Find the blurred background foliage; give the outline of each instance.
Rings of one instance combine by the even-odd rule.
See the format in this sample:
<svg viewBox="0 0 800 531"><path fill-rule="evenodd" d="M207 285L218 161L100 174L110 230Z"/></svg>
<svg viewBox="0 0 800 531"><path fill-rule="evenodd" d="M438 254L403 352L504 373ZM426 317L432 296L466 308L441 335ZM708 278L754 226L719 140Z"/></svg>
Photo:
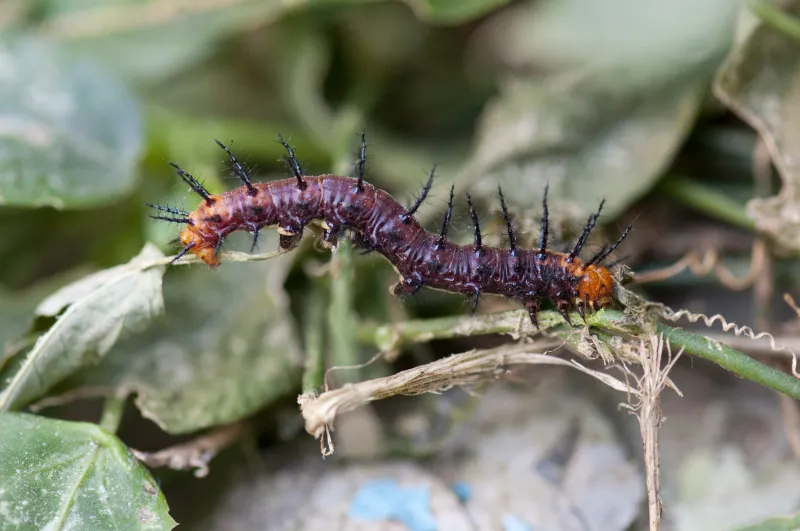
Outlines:
<svg viewBox="0 0 800 531"><path fill-rule="evenodd" d="M292 411L305 366L326 358L326 366L359 364L373 356L374 348L360 344L353 322L382 322L463 312L466 306L458 297L428 292L401 306L386 291L395 274L381 257L354 255L346 246L332 259L308 240L298 252L267 262L229 265L213 272L198 266L167 269L161 301L161 267L142 272L124 263L169 254L178 228L149 220L144 201L193 209L198 201L172 174L166 161L176 161L216 193L236 186L213 139L225 141L260 181L287 177L277 133L292 141L307 173L351 174L362 126L368 135L367 179L403 201L411 200L435 162L438 179L420 217L431 230L437 228L450 182L479 198L486 238L503 245L495 187L503 185L526 244L537 239L541 192L549 182L557 236L565 242L603 197L607 200L604 237L610 238L641 213L625 251L628 265L639 271L674 261L690 250L717 249L734 272L746 270L755 229L773 238L776 254L790 258L798 249L797 114L798 24L767 2L750 7L732 0L675 0L657 3L634 0L303 0L6 0L0 4L0 336L4 341L0 378L17 386L0 397L0 405L16 409L44 396L98 389L121 396L135 391L138 411L168 434L185 434L239 420L267 408L270 441L304 436ZM721 287L686 274L648 288L650 297L669 303L696 299ZM770 324L770 307L744 303L720 303L727 317ZM779 173L752 184L758 132L767 144ZM153 450L171 439L151 427L141 432L122 424L121 439ZM400 364L415 364L477 343L464 341L447 346L416 346ZM797 263L787 259L775 263L776 296L798 286ZM98 440L109 454L119 451L116 440L84 427L72 428L77 441ZM133 317L120 331L95 316L122 308ZM397 367L381 363L342 378L360 379L388 374ZM163 499L149 509L153 528L170 527ZM454 239L469 239L468 218L458 200ZM62 406L45 410L49 415L96 420L96 416ZM64 441L52 447L54 463L75 449ZM66 293L59 289L80 278L84 288ZM247 249L245 239L232 238L229 249ZM782 9L797 14L799 2L780 2ZM275 248L275 238L263 238L261 250ZM509 306L487 299L486 311ZM129 481L150 481L137 469ZM409 440L397 447L414 454ZM119 295L123 285L137 296Z"/></svg>

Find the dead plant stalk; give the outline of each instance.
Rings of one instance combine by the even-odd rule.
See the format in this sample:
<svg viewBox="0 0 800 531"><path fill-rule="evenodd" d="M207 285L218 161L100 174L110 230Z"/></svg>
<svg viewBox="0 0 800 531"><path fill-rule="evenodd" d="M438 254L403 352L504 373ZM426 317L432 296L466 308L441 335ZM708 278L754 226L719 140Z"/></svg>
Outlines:
<svg viewBox="0 0 800 531"><path fill-rule="evenodd" d="M322 441L324 437L330 438L330 430L337 416L374 401L397 395L417 395L427 393L439 393L456 386L470 386L501 378L509 365L542 364L567 366L584 372L616 390L637 396L640 392L605 372L588 369L574 360L567 360L546 354L529 352L537 346L523 343L503 346L485 350L476 350L454 355L386 377L345 385L340 388L324 392L318 396L312 393L301 394L298 399L307 432ZM323 455L332 454L332 445L329 439L323 446Z"/></svg>
<svg viewBox="0 0 800 531"><path fill-rule="evenodd" d="M643 375L639 376L626 369L636 380L638 391L636 401L626 405L638 419L642 438L648 498L649 526L651 531L658 531L661 527L662 506L660 491L659 431L663 421L660 403L660 394L668 384L680 395L680 391L670 384L668 374L682 353L682 349L673 358L669 344L663 341L663 336L654 334L647 339L641 339L639 351ZM668 364L662 369L663 353L666 344Z"/></svg>

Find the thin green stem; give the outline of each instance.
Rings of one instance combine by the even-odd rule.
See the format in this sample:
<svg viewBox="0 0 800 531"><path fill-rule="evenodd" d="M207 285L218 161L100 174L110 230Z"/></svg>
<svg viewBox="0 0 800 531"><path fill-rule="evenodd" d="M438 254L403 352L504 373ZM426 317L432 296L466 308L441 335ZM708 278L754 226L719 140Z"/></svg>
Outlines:
<svg viewBox="0 0 800 531"><path fill-rule="evenodd" d="M356 334L360 341L377 346L382 351L387 352L396 350L409 343L427 342L432 340L492 334L531 335L537 331L531 323L527 313L523 310L512 311L481 315L473 317L456 316L419 320L410 320L390 325L360 324ZM618 331L630 321L619 312L603 310L586 316L588 325ZM539 313L539 323L542 330L546 329L564 337L574 333L573 329L566 326L559 312L546 310ZM570 317L576 323L582 322L580 315L574 312Z"/></svg>
<svg viewBox="0 0 800 531"><path fill-rule="evenodd" d="M396 350L408 343L427 342L432 340L490 334L532 334L536 332L530 323L524 311L516 310L474 317L446 317L427 320L407 321L395 325L373 326L362 324L358 331L358 339L375 345L383 351ZM655 331L664 334L666 339L679 348L684 348L685 352L713 362L741 377L800 400L800 379L763 364L743 353L719 342L699 335L658 323ZM619 311L606 309L587 315L587 325L615 334L638 335L645 333L641 325ZM567 327L556 311L542 311L539 318L542 328L547 328L572 345L577 336L574 329ZM570 316L576 322L580 322L578 316Z"/></svg>
<svg viewBox="0 0 800 531"><path fill-rule="evenodd" d="M331 299L328 311L327 318L331 349L331 365L355 365L362 362L358 357L358 349L353 330L352 293L354 256L354 247L348 239L342 239L339 243L331 265L332 276L331 283Z"/></svg>
<svg viewBox="0 0 800 531"><path fill-rule="evenodd" d="M102 411L101 418L98 425L109 433L116 433L123 417L126 399L114 396L112 396L105 399Z"/></svg>
<svg viewBox="0 0 800 531"><path fill-rule="evenodd" d="M719 342L699 335L658 323L657 331L664 334L665 339L675 346L683 348L688 353L713 362L743 378L747 379L796 399L800 401L800 379L761 363L741 352Z"/></svg>
<svg viewBox="0 0 800 531"><path fill-rule="evenodd" d="M306 356L305 365L302 380L302 392L305 393L317 391L323 387L325 371L324 339L325 323L325 307L319 299L312 299L305 305L304 316L304 348Z"/></svg>
<svg viewBox="0 0 800 531"><path fill-rule="evenodd" d="M772 3L764 1L754 1L749 4L750 10L765 24L776 29L799 42L800 42L800 20L785 13L775 7Z"/></svg>
<svg viewBox="0 0 800 531"><path fill-rule="evenodd" d="M751 231L755 230L755 224L746 214L743 206L735 201L711 188L694 181L680 177L671 177L658 185L657 190L667 195L685 205L707 215L741 228Z"/></svg>

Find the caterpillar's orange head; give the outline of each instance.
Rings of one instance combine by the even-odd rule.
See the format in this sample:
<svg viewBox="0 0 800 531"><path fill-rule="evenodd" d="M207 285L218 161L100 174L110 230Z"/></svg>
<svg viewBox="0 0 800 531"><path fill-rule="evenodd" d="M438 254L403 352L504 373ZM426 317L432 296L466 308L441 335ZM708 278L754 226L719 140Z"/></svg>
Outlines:
<svg viewBox="0 0 800 531"><path fill-rule="evenodd" d="M190 225L184 228L181 232L179 238L183 248L179 256L191 252L210 267L214 268L220 264L217 254L217 246L206 237L196 232L196 228Z"/></svg>
<svg viewBox="0 0 800 531"><path fill-rule="evenodd" d="M584 301L592 310L598 309L607 306L612 302L613 286L613 279L610 273L606 268L595 265L588 265L583 268L583 274L578 283L577 288L577 296L580 301Z"/></svg>

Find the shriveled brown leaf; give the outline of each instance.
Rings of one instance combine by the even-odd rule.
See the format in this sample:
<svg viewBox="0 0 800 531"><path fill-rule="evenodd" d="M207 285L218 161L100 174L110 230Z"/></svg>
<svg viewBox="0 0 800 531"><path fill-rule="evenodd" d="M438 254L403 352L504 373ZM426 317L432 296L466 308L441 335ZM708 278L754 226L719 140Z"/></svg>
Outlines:
<svg viewBox="0 0 800 531"><path fill-rule="evenodd" d="M758 229L772 236L779 246L788 251L800 251L800 41L762 22L738 47L733 50L719 71L714 84L714 92L723 103L756 130L766 144L782 180L782 190L774 197L752 199L747 206L748 215L755 219ZM800 18L800 1L784 2L786 13Z"/></svg>

